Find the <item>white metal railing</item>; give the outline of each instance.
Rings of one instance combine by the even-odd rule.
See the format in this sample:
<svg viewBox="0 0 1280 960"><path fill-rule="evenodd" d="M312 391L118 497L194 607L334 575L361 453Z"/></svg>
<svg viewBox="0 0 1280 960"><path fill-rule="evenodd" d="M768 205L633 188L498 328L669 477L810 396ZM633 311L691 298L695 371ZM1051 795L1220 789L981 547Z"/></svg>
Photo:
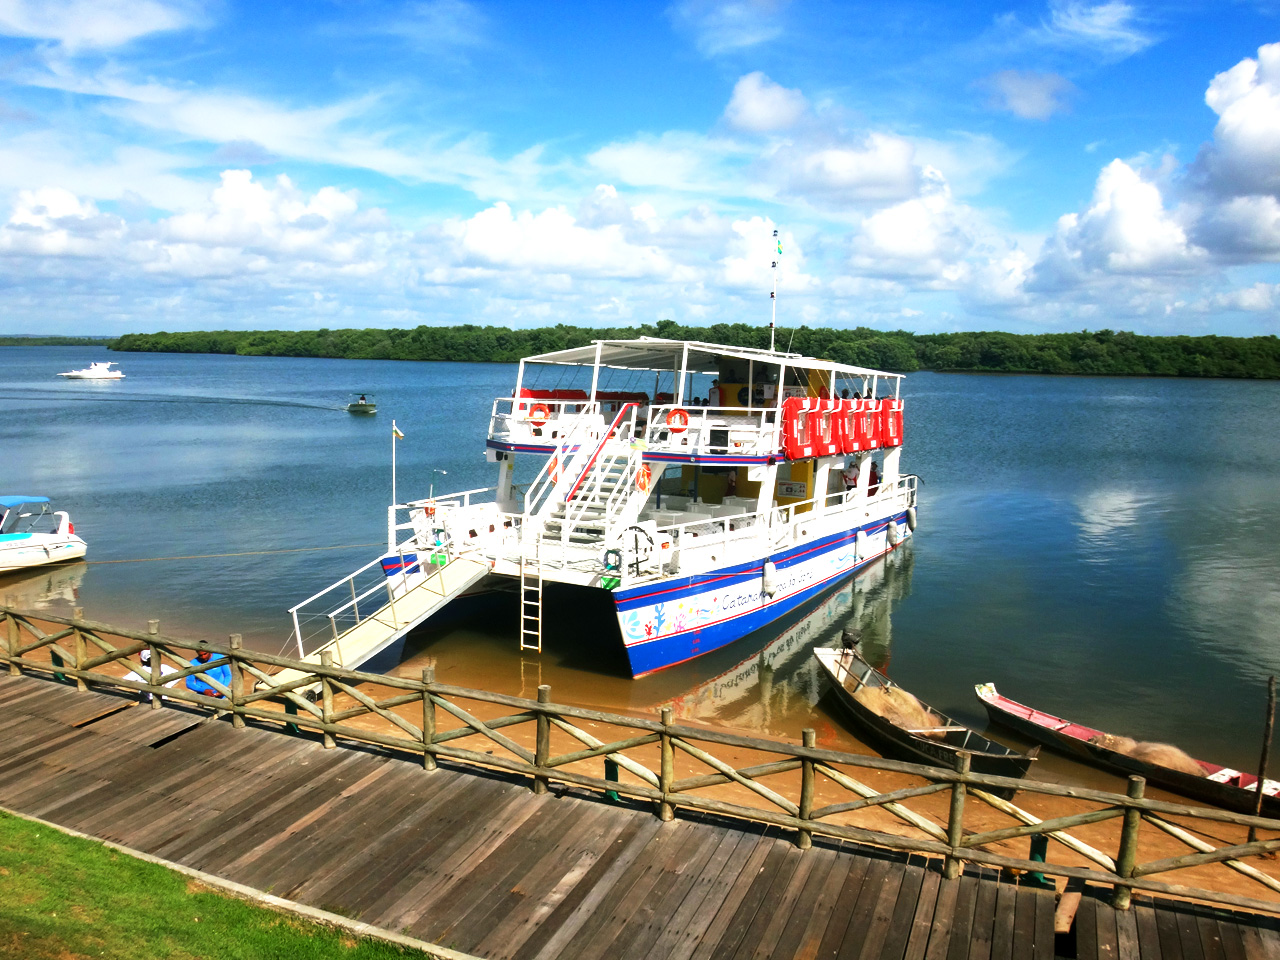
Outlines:
<svg viewBox="0 0 1280 960"><path fill-rule="evenodd" d="M518 398L496 398L492 409L488 437L498 442L548 446L557 445L566 431L586 418L595 429L593 439L598 440L606 425L598 403L591 403L585 400L559 400L522 397Z"/></svg>
<svg viewBox="0 0 1280 960"><path fill-rule="evenodd" d="M691 456L720 455L765 456L778 453L781 447L780 412L773 408L707 407L681 407L666 405L651 407L647 435L648 448L654 452L668 452ZM681 431L678 423L673 426L669 421L670 413L681 409L688 417L687 427Z"/></svg>
<svg viewBox="0 0 1280 960"><path fill-rule="evenodd" d="M409 539L289 609L293 624L293 635L300 657L306 657L370 618L389 604L394 620L397 591L402 595L425 576L425 566L430 564L432 557L424 558L413 539ZM398 558L399 574L387 577L382 566L383 560ZM435 549L441 554L448 556L448 544L441 544ZM308 609L321 600L326 600L319 610Z"/></svg>
<svg viewBox="0 0 1280 960"><path fill-rule="evenodd" d="M689 551L695 549L701 554L710 554L711 548L727 548L747 540L757 540L758 556L823 535L850 528L857 513L881 514L890 500L900 500L903 509L915 503L917 479L914 475L902 475L895 480L878 484L874 494L862 498L855 489L769 509L722 516L712 515L656 527L659 543L654 546L659 556L657 564L650 564L648 576L628 578L629 582L659 578L679 572L694 572L703 565L690 563ZM726 557L716 553L705 565L722 563ZM670 541L670 549L664 551L660 545L663 539ZM628 570L634 570L634 564L624 564ZM822 500L822 510L814 510Z"/></svg>

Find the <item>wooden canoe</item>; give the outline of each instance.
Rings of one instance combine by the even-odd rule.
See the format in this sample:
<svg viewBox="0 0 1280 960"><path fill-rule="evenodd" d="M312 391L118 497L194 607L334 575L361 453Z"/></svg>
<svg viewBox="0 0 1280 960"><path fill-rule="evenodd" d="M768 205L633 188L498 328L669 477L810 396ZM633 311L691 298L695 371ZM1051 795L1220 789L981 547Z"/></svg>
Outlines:
<svg viewBox="0 0 1280 960"><path fill-rule="evenodd" d="M873 711L856 696L861 687L897 687L894 683L864 660L857 650L840 650L818 647L813 654L830 680L840 704L862 732L868 734L885 755L897 759L954 769L958 750L971 753L970 769L974 772L990 775L1018 778L1024 777L1040 748L1024 754L987 738L947 716L922 704L939 718L940 725L926 729L907 729ZM1006 796L1011 792L992 791Z"/></svg>
<svg viewBox="0 0 1280 960"><path fill-rule="evenodd" d="M1074 758L1123 776L1136 775L1145 777L1147 781L1192 799L1251 815L1255 810L1257 776L1205 761L1197 760L1206 772L1201 777L1136 758L1109 748L1106 744L1116 739L1110 734L1045 713L1000 695L992 683L975 686L975 692L984 705L991 720L1037 742L1058 750ZM1262 815L1272 817L1280 816L1280 782L1269 779L1265 781Z"/></svg>

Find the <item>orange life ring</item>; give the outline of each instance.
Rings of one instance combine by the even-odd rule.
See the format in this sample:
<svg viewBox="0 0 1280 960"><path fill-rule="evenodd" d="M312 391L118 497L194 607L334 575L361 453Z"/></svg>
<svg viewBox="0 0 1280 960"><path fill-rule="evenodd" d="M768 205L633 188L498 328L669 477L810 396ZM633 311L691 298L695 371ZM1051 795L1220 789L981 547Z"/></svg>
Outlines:
<svg viewBox="0 0 1280 960"><path fill-rule="evenodd" d="M541 427L546 423L550 416L550 411L547 405L539 403L532 406L527 417L534 426Z"/></svg>
<svg viewBox="0 0 1280 960"><path fill-rule="evenodd" d="M668 412L666 419L666 424L672 433L682 433L687 429L689 422L689 415L687 411L682 408L675 408Z"/></svg>
<svg viewBox="0 0 1280 960"><path fill-rule="evenodd" d="M554 455L551 459L548 471L552 483L558 483L560 479L560 472L558 460Z"/></svg>
<svg viewBox="0 0 1280 960"><path fill-rule="evenodd" d="M636 487L641 492L648 492L652 482L652 474L650 465L646 463L641 465L636 476Z"/></svg>
<svg viewBox="0 0 1280 960"><path fill-rule="evenodd" d="M427 519L434 518L436 513L436 509L434 501L433 501L424 506L424 514Z"/></svg>

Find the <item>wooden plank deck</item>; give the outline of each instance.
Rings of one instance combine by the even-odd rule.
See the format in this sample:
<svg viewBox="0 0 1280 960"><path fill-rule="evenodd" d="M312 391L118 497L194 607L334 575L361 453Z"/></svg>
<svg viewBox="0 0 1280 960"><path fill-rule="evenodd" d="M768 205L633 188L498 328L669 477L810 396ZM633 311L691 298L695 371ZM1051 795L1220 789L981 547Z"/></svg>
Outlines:
<svg viewBox="0 0 1280 960"><path fill-rule="evenodd" d="M1097 893L1086 893L1077 916L1075 943L1053 941L1054 893L1001 880L994 871L971 869L955 882L942 879L936 861L818 839L804 852L779 829L686 814L665 825L643 804L611 804L569 791L535 796L525 780L447 767L426 774L418 762L349 746L327 751L315 740L252 727L241 729L177 707L151 711L122 698L38 679L3 677L0 681L0 805L288 898L479 956L515 960L738 960L742 958L910 958L914 960L1025 958L1048 960L1056 955L1154 960L1280 957L1280 922L1269 918L1134 895L1134 910L1118 914Z"/></svg>

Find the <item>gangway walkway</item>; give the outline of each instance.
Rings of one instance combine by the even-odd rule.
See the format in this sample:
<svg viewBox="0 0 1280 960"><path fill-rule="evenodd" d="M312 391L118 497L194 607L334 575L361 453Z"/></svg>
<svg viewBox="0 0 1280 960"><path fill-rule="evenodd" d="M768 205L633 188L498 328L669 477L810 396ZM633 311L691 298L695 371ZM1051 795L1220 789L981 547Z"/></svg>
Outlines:
<svg viewBox="0 0 1280 960"><path fill-rule="evenodd" d="M300 657L306 663L319 665L323 655L328 654L335 665L354 669L388 647L488 575L491 569L489 563L466 556L454 556L442 565L419 570L419 559L417 555L391 553L376 560L292 609ZM304 648L299 610L343 588L349 588L352 599L323 615L330 628L330 636L308 650ZM377 566L380 576L385 560L398 562L400 571L361 593L356 592L356 577ZM282 686L309 676L305 671L285 668L259 685ZM387 602L362 616L359 601L364 600L367 611L374 596ZM337 623L353 620L353 626L340 630Z"/></svg>

